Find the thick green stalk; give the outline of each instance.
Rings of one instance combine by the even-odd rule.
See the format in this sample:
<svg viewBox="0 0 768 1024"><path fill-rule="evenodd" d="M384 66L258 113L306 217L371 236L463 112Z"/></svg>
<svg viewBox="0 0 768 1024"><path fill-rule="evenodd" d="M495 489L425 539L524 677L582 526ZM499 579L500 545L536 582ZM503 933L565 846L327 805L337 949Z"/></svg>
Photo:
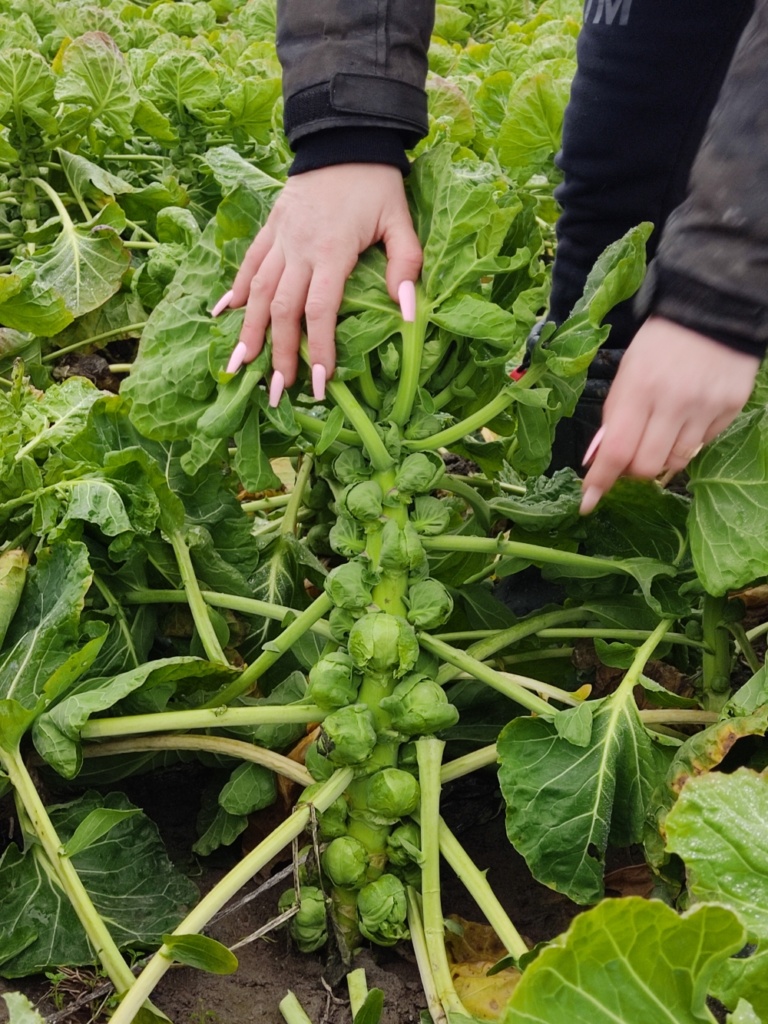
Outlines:
<svg viewBox="0 0 768 1024"><path fill-rule="evenodd" d="M82 727L80 735L82 740L93 740L162 732L294 723L301 724L322 721L327 713L314 705L297 704L286 706L277 705L225 707L220 705L210 709L184 710L108 718L92 719Z"/></svg>
<svg viewBox="0 0 768 1024"><path fill-rule="evenodd" d="M279 1004L279 1010L284 1019L287 1024L312 1024L311 1018L307 1014L296 995L289 989L287 994Z"/></svg>
<svg viewBox="0 0 768 1024"><path fill-rule="evenodd" d="M346 418L362 442L367 452L373 467L378 472L385 471L393 465L394 460L387 450L374 425L345 383L336 380L332 380L327 383L327 391L330 396L342 410Z"/></svg>
<svg viewBox="0 0 768 1024"><path fill-rule="evenodd" d="M531 691L547 689L551 692L557 688L547 687L539 681L507 673L499 672L480 662L467 653L442 642L422 632L418 634L420 645L458 669L469 674L479 681L484 682L513 700L535 713L550 717L558 710ZM557 691L556 700L569 705L580 702L574 700L573 695L564 691Z"/></svg>
<svg viewBox="0 0 768 1024"><path fill-rule="evenodd" d="M175 531L168 536L174 551L191 613L202 645L210 662L228 664L213 627L208 610L201 594L199 583L196 577L189 550L183 537L180 532Z"/></svg>
<svg viewBox="0 0 768 1024"><path fill-rule="evenodd" d="M174 935L198 934L218 911L258 872L306 829L310 821L310 804L302 804L242 860L210 891L175 930ZM131 1024L142 1004L172 964L172 954L164 943L137 978L133 987L111 1018L111 1024ZM322 813L343 793L353 776L352 769L346 768L338 771L319 789L313 800L314 807Z"/></svg>
<svg viewBox="0 0 768 1024"><path fill-rule="evenodd" d="M64 852L64 845L58 836L22 758L18 753L7 752L2 754L1 763L17 796L20 806L20 816L28 818L58 882L70 901L93 947L107 974L118 992L130 989L134 982L134 977L91 899L70 859ZM137 1010L144 1001L143 997L137 1005Z"/></svg>
<svg viewBox="0 0 768 1024"><path fill-rule="evenodd" d="M479 870L441 817L439 823L439 839L440 851L457 876L462 881L502 943L510 954L518 959L528 952L528 947L514 926L488 883L485 872Z"/></svg>
<svg viewBox="0 0 768 1024"><path fill-rule="evenodd" d="M404 322L401 329L402 341L402 355L396 397L390 417L393 422L402 428L410 418L419 385L419 379L426 331L431 310L426 302L422 286L416 284L416 314L414 322Z"/></svg>
<svg viewBox="0 0 768 1024"><path fill-rule="evenodd" d="M200 750L259 764L303 786L309 786L315 781L304 766L290 758L254 744L226 737L202 735L170 735L136 738L89 745L82 749L83 758L105 757L129 753L162 750Z"/></svg>
<svg viewBox="0 0 768 1024"><path fill-rule="evenodd" d="M205 708L219 707L227 704L250 690L261 676L287 652L291 649L298 640L320 619L333 608L331 598L324 592L306 609L277 637L269 643L269 649L264 651L237 679L204 705Z"/></svg>
<svg viewBox="0 0 768 1024"><path fill-rule="evenodd" d="M707 709L719 711L726 703L730 686L731 668L731 647L728 631L723 622L723 616L728 601L727 597L715 597L705 593L703 603L702 628L704 642L712 653L703 655L702 664L703 703Z"/></svg>
<svg viewBox="0 0 768 1024"><path fill-rule="evenodd" d="M445 947L444 922L441 902L440 881L440 853L438 840L440 817L440 771L442 754L445 744L435 737L423 737L417 741L417 756L421 792L420 813L422 870L422 891L424 932L431 970L438 990L440 1001L447 1014L468 1014L455 991Z"/></svg>
<svg viewBox="0 0 768 1024"><path fill-rule="evenodd" d="M365 970L364 968L358 968L348 973L347 978L347 984L350 1001L350 1008L353 1020L362 1007L368 995L368 988Z"/></svg>

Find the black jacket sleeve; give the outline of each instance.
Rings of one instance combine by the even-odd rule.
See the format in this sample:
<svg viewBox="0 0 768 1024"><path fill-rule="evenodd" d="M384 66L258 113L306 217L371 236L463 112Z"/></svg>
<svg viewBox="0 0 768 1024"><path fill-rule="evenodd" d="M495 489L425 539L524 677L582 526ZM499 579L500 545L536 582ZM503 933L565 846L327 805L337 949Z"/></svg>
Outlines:
<svg viewBox="0 0 768 1024"><path fill-rule="evenodd" d="M283 69L284 117L285 131L293 148L304 137L331 129L369 128L395 130L405 146L411 146L428 132L425 84L427 69L427 53L434 17L434 0L278 0L277 49Z"/></svg>
<svg viewBox="0 0 768 1024"><path fill-rule="evenodd" d="M670 217L637 303L641 314L659 314L739 350L762 356L768 345L768 0L759 0L741 39L692 170L688 197Z"/></svg>

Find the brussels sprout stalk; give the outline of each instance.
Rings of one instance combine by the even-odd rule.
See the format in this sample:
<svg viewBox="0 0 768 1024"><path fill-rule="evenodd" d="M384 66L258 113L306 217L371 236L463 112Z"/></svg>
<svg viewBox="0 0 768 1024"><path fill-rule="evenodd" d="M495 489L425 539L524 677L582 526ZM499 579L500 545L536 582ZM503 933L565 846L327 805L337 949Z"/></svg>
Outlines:
<svg viewBox="0 0 768 1024"><path fill-rule="evenodd" d="M282 1016L287 1024L312 1024L311 1018L307 1014L295 993L289 990L287 994L279 1004L279 1009Z"/></svg>

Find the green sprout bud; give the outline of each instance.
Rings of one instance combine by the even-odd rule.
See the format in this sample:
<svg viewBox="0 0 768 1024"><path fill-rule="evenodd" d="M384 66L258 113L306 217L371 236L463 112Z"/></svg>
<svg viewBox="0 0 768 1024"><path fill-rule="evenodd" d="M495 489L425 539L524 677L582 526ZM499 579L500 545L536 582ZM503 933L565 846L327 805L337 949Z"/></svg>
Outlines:
<svg viewBox="0 0 768 1024"><path fill-rule="evenodd" d="M368 813L378 819L378 823L392 823L412 813L418 808L420 799L420 788L417 779L408 772L397 768L386 768L372 774L366 781L366 806Z"/></svg>
<svg viewBox="0 0 768 1024"><path fill-rule="evenodd" d="M390 946L400 940L408 937L407 919L407 904L405 890L401 881L392 874L386 873L367 885L358 893L357 902L358 920L361 933L371 941L379 945Z"/></svg>
<svg viewBox="0 0 768 1024"><path fill-rule="evenodd" d="M327 841L345 835L347 831L347 821L349 809L346 799L341 795L324 812L316 811L316 817L319 835L322 840ZM319 782L306 787L297 800L297 804L312 803L315 796L323 783Z"/></svg>
<svg viewBox="0 0 768 1024"><path fill-rule="evenodd" d="M372 752L377 740L377 736L372 716L366 705L358 704L345 707L327 716L323 723L322 732L318 744L320 752L329 758L335 765L356 765L366 760Z"/></svg>
<svg viewBox="0 0 768 1024"><path fill-rule="evenodd" d="M289 921L289 931L301 952L312 952L324 946L328 938L325 900L321 890L313 886L302 886L298 902L295 889L286 890L281 896L278 903L278 910L282 913L299 903L300 909Z"/></svg>
<svg viewBox="0 0 768 1024"><path fill-rule="evenodd" d="M320 874L314 848L312 845L305 845L298 850L298 877L300 885L302 889L307 886L318 885L320 881Z"/></svg>
<svg viewBox="0 0 768 1024"><path fill-rule="evenodd" d="M331 610L328 620L331 634L334 640L339 643L346 643L351 630L357 622L357 616L348 610L336 607Z"/></svg>
<svg viewBox="0 0 768 1024"><path fill-rule="evenodd" d="M362 522L371 522L379 518L382 513L383 494L379 484L372 480L354 484L347 488L342 498L342 507L350 516Z"/></svg>
<svg viewBox="0 0 768 1024"><path fill-rule="evenodd" d="M375 581L375 576L362 561L353 561L341 565L332 570L325 578L324 587L336 606L350 610L363 609L372 602L371 587Z"/></svg>
<svg viewBox="0 0 768 1024"><path fill-rule="evenodd" d="M372 474L372 469L360 449L350 447L337 456L333 464L333 473L336 479L345 485L358 483L369 480Z"/></svg>
<svg viewBox="0 0 768 1024"><path fill-rule="evenodd" d="M391 695L381 700L381 708L389 714L394 728L408 736L425 735L435 733L455 725L459 718L459 712L449 701L442 687L432 679L419 674L411 674L395 687Z"/></svg>
<svg viewBox="0 0 768 1024"><path fill-rule="evenodd" d="M360 678L355 676L353 661L348 654L338 651L329 654L320 659L309 671L309 687L307 695L309 699L325 710L332 710L346 706L355 702L360 683Z"/></svg>
<svg viewBox="0 0 768 1024"><path fill-rule="evenodd" d="M364 551L366 546L366 537L362 529L356 521L346 516L340 516L330 530L329 539L332 550L346 558L352 558Z"/></svg>
<svg viewBox="0 0 768 1024"><path fill-rule="evenodd" d="M408 567L408 554L405 536L402 528L392 519L388 519L384 524L381 534L381 546L379 561L382 568L390 573L406 571Z"/></svg>
<svg viewBox="0 0 768 1024"><path fill-rule="evenodd" d="M432 629L440 626L447 622L453 610L453 599L445 586L436 580L426 579L411 584L408 594L409 609L406 617L410 623L419 628Z"/></svg>
<svg viewBox="0 0 768 1024"><path fill-rule="evenodd" d="M410 518L411 524L417 533L428 536L440 535L448 530L451 518L450 512L441 499L428 495L415 497L414 506Z"/></svg>
<svg viewBox="0 0 768 1024"><path fill-rule="evenodd" d="M368 855L365 846L358 840L350 836L343 836L333 840L328 846L321 856L323 870L333 885L342 888L360 888L365 881L368 868Z"/></svg>
<svg viewBox="0 0 768 1024"><path fill-rule="evenodd" d="M361 617L350 630L348 647L349 652L358 668L376 672L384 672L392 670L397 677L402 676L412 668L418 658L419 648L415 633L412 627L402 619L383 612L374 612Z"/></svg>
<svg viewBox="0 0 768 1024"><path fill-rule="evenodd" d="M444 474L444 464L440 456L435 453L426 452L411 454L404 459L398 471L395 485L399 493L404 495L425 494L434 489Z"/></svg>
<svg viewBox="0 0 768 1024"><path fill-rule="evenodd" d="M394 828L387 838L387 849L388 859L391 865L399 868L404 867L414 862L418 864L421 858L420 844L421 840L420 829L416 824L409 822Z"/></svg>
<svg viewBox="0 0 768 1024"><path fill-rule="evenodd" d="M327 781L336 769L334 765L318 750L317 742L315 741L308 746L305 755L305 766L313 778L319 782Z"/></svg>
<svg viewBox="0 0 768 1024"><path fill-rule="evenodd" d="M429 570L429 564L425 550L418 534L409 522L403 530L409 574L411 578L416 578L426 576Z"/></svg>

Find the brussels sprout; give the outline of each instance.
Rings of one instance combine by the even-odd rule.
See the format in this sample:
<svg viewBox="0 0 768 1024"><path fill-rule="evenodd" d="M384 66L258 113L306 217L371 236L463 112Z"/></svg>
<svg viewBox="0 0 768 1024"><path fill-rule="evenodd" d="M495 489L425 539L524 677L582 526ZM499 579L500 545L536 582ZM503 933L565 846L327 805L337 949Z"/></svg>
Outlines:
<svg viewBox="0 0 768 1024"><path fill-rule="evenodd" d="M377 740L377 736L371 713L365 705L359 704L343 708L325 718L318 746L319 750L336 765L354 765L365 761L373 751Z"/></svg>
<svg viewBox="0 0 768 1024"><path fill-rule="evenodd" d="M439 581L432 579L426 579L414 583L409 587L408 598L409 608L406 619L415 627L431 629L444 624L449 619L453 609L453 600L447 589Z"/></svg>
<svg viewBox="0 0 768 1024"><path fill-rule="evenodd" d="M320 876L319 867L313 846L309 844L300 848L297 855L298 871L298 879L302 889L307 886L317 886L320 882Z"/></svg>
<svg viewBox="0 0 768 1024"><path fill-rule="evenodd" d="M363 562L353 561L341 565L332 570L325 578L324 587L336 606L349 610L362 609L372 602L371 585L376 581L375 577Z"/></svg>
<svg viewBox="0 0 768 1024"><path fill-rule="evenodd" d="M369 480L372 474L372 468L365 458L361 450L356 448L348 448L337 456L333 463L333 471L335 478L345 485L358 483Z"/></svg>
<svg viewBox="0 0 768 1024"><path fill-rule="evenodd" d="M396 676L402 676L412 668L418 658L419 648L415 633L412 627L402 619L383 612L374 612L361 617L350 630L348 646L349 652L358 668L379 672L393 670Z"/></svg>
<svg viewBox="0 0 768 1024"><path fill-rule="evenodd" d="M305 766L313 778L319 782L327 781L336 769L332 762L327 759L318 749L316 740L308 746L305 755Z"/></svg>
<svg viewBox="0 0 768 1024"><path fill-rule="evenodd" d="M407 938L409 933L406 922L407 914L407 904L405 890L401 881L392 874L386 873L360 890L357 899L358 920L361 933L374 943L385 946L394 945L397 941Z"/></svg>
<svg viewBox="0 0 768 1024"><path fill-rule="evenodd" d="M411 513L410 520L413 527L417 533L428 536L435 536L446 532L450 524L451 516L448 507L438 498L428 495L415 497L414 507Z"/></svg>
<svg viewBox="0 0 768 1024"><path fill-rule="evenodd" d="M405 816L413 813L419 807L420 793L419 784L415 777L406 771L396 768L386 768L372 774L366 781L366 808L368 813L381 821L392 823Z"/></svg>
<svg viewBox="0 0 768 1024"><path fill-rule="evenodd" d="M313 526L307 531L306 538L306 542L308 547L312 553L321 557L329 555L335 550L332 546L330 540L330 534L331 528L328 523L318 523Z"/></svg>
<svg viewBox="0 0 768 1024"><path fill-rule="evenodd" d="M400 732L410 736L434 733L455 725L459 718L459 713L454 705L450 704L442 687L429 677L418 674L411 674L396 686L391 695L381 700L381 708L390 715L392 726Z"/></svg>
<svg viewBox="0 0 768 1024"><path fill-rule="evenodd" d="M313 952L325 944L328 938L325 899L319 888L307 885L301 887L299 901L297 898L295 889L286 890L281 896L278 903L278 909L281 913L300 903L300 909L289 921L289 931L301 952Z"/></svg>
<svg viewBox="0 0 768 1024"><path fill-rule="evenodd" d="M334 640L339 643L346 643L351 630L357 622L357 616L348 610L336 607L332 609L329 615L329 625L331 634Z"/></svg>
<svg viewBox="0 0 768 1024"><path fill-rule="evenodd" d="M406 457L401 464L397 474L395 485L399 493L403 495L424 494L434 489L444 473L444 464L440 456L435 453L415 453Z"/></svg>
<svg viewBox="0 0 768 1024"><path fill-rule="evenodd" d="M307 692L308 698L325 710L332 710L346 706L355 702L360 683L359 678L355 678L353 661L348 654L339 651L323 656L311 669L309 675L309 688Z"/></svg>
<svg viewBox="0 0 768 1024"><path fill-rule="evenodd" d="M324 812L316 811L316 817L319 835L322 840L327 841L345 835L347 831L347 821L349 809L345 796L339 796ZM297 804L311 803L323 783L319 782L306 787L299 797Z"/></svg>
<svg viewBox="0 0 768 1024"><path fill-rule="evenodd" d="M403 867L414 862L418 863L421 858L420 839L421 839L419 827L413 823L409 822L398 826L387 836L387 851L390 864L396 867Z"/></svg>
<svg viewBox="0 0 768 1024"><path fill-rule="evenodd" d="M342 506L353 518L363 522L371 522L379 518L382 513L383 494L379 484L372 480L354 484L347 488L342 498Z"/></svg>
<svg viewBox="0 0 768 1024"><path fill-rule="evenodd" d="M332 841L321 856L322 868L333 885L342 888L358 888L365 882L368 865L368 855L365 846L358 840L350 836L343 836Z"/></svg>
<svg viewBox="0 0 768 1024"><path fill-rule="evenodd" d="M332 550L346 558L352 558L364 551L366 544L366 537L361 527L352 519L346 516L341 516L330 529L329 540Z"/></svg>
<svg viewBox="0 0 768 1024"><path fill-rule="evenodd" d="M384 524L381 534L381 546L379 561L382 568L390 572L405 571L408 567L408 555L405 536L403 530L400 525L392 519L388 519Z"/></svg>

